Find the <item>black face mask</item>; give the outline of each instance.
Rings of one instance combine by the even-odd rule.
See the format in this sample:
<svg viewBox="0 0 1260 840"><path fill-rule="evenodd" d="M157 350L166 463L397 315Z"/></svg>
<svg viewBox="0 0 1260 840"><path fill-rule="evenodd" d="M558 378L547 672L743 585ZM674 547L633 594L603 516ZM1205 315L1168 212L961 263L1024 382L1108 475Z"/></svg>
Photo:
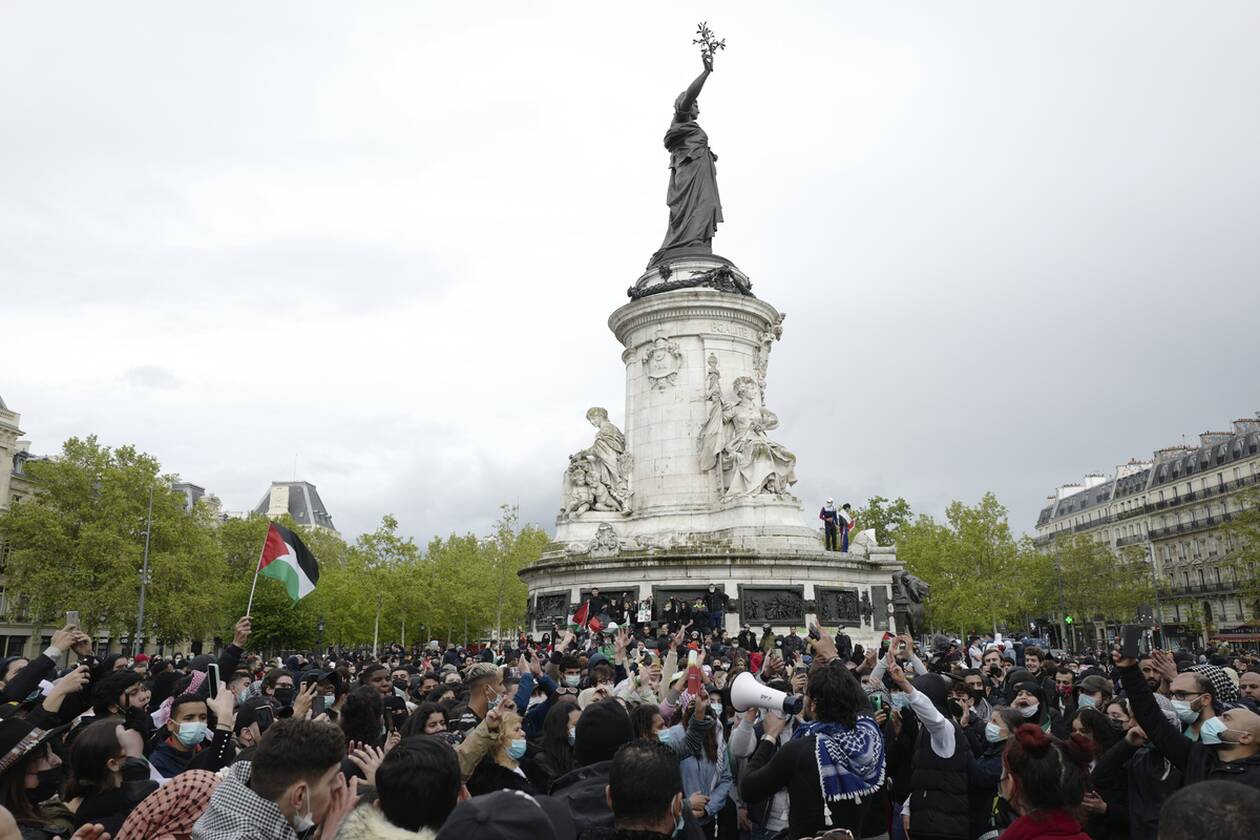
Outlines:
<svg viewBox="0 0 1260 840"><path fill-rule="evenodd" d="M959 718L963 715L964 709L962 705L956 700L951 698L947 702L947 707L951 717Z"/></svg>
<svg viewBox="0 0 1260 840"><path fill-rule="evenodd" d="M985 693L982 688L974 688L970 690L971 697L978 702L986 697Z"/></svg>
<svg viewBox="0 0 1260 840"><path fill-rule="evenodd" d="M294 689L290 687L276 687L274 694L275 698L282 706L286 707L291 706L294 698Z"/></svg>
<svg viewBox="0 0 1260 840"><path fill-rule="evenodd" d="M36 806L58 794L62 786L64 778L64 772L61 766L37 772L38 785L34 788L27 789L26 793L31 804Z"/></svg>
<svg viewBox="0 0 1260 840"><path fill-rule="evenodd" d="M397 679L392 682L394 687L400 690L406 690L407 686L407 681L403 679Z"/></svg>

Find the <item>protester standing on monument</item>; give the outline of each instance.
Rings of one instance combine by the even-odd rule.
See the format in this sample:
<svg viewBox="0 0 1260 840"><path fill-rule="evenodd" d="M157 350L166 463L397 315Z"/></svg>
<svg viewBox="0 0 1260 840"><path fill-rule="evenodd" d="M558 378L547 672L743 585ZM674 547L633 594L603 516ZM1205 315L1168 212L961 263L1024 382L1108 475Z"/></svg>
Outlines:
<svg viewBox="0 0 1260 840"><path fill-rule="evenodd" d="M835 507L833 498L828 497L820 511L819 518L824 523L825 549L829 551L838 550L837 537L839 525L839 512Z"/></svg>
<svg viewBox="0 0 1260 840"><path fill-rule="evenodd" d="M849 546L849 534L855 525L855 518L852 513L850 504L846 502L843 504L839 513L840 519L841 536L842 540L841 547L841 552L848 552Z"/></svg>

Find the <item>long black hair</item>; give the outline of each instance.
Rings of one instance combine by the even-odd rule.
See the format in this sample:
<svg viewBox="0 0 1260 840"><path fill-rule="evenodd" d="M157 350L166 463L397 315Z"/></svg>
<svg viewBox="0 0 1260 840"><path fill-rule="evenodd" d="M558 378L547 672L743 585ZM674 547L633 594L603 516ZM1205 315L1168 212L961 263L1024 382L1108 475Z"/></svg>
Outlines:
<svg viewBox="0 0 1260 840"><path fill-rule="evenodd" d="M633 736L636 739L655 737L652 731L652 724L656 717L661 715L658 705L644 703L634 707L630 712L630 717Z"/></svg>
<svg viewBox="0 0 1260 840"><path fill-rule="evenodd" d="M557 771L557 776L573 769L573 749L568 740L570 714L578 709L576 704L568 702L558 702L553 704L544 720L541 733L537 740L538 747L550 757Z"/></svg>
<svg viewBox="0 0 1260 840"><path fill-rule="evenodd" d="M449 723L447 711L443 706L432 702L423 702L408 718L399 730L400 736L404 738L414 735L426 735L426 728L429 717L435 713L441 714L445 723Z"/></svg>
<svg viewBox="0 0 1260 840"><path fill-rule="evenodd" d="M841 724L848 727L855 727L857 716L873 714L869 699L858 680L840 663L836 661L820 667L814 667L808 675L807 694L812 702L814 718L818 721Z"/></svg>
<svg viewBox="0 0 1260 840"><path fill-rule="evenodd" d="M65 797L66 801L79 797L86 797L115 788L117 781L107 766L110 760L116 759L121 763L125 757L124 750L117 736L117 727L123 721L119 717L109 717L90 724L75 736L70 748L67 778L65 784Z"/></svg>

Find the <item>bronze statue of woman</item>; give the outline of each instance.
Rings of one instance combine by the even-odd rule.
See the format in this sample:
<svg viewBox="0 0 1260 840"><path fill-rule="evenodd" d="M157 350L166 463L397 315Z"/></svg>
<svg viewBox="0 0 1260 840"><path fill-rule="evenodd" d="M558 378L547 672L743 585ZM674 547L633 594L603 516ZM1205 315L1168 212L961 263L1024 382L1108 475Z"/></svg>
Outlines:
<svg viewBox="0 0 1260 840"><path fill-rule="evenodd" d="M669 224L662 246L649 262L650 267L675 254L712 254L712 238L723 217L717 184L715 163L717 156L709 148L707 135L696 122L699 115L698 97L706 80L713 70L712 54L704 54L702 58L705 69L676 100L673 121L664 138L664 145L671 155L670 165L671 173L667 196L669 211Z"/></svg>

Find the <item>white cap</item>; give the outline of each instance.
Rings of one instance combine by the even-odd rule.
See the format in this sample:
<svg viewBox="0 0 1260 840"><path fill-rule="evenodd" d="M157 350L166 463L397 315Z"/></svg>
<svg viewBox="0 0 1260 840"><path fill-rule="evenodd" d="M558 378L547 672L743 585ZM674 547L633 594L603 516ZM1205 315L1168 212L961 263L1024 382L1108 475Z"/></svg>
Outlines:
<svg viewBox="0 0 1260 840"><path fill-rule="evenodd" d="M832 497L827 497L826 501L827 504L831 504L835 502L834 501Z"/></svg>

